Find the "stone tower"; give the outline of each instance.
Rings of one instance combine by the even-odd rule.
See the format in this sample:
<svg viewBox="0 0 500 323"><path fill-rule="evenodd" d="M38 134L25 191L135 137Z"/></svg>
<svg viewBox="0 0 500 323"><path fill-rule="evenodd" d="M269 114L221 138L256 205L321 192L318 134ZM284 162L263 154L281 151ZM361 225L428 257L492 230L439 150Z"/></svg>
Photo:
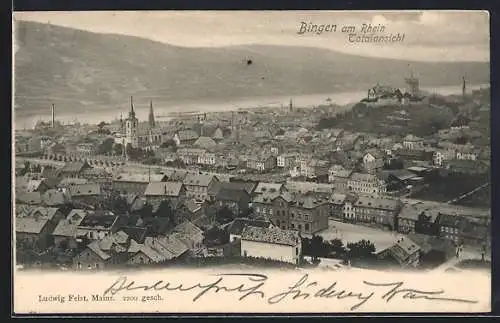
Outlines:
<svg viewBox="0 0 500 323"><path fill-rule="evenodd" d="M131 104L129 114L127 119L126 120L126 144L127 144L131 143L132 147L137 148L138 146L137 130L138 124L138 119L136 118L133 103L133 99L131 96Z"/></svg>

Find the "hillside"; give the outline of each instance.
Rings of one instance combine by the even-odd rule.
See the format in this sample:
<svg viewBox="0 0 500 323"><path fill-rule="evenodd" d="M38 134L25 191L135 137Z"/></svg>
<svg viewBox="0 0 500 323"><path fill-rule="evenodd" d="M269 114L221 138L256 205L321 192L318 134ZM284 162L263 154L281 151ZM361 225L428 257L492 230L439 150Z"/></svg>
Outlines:
<svg viewBox="0 0 500 323"><path fill-rule="evenodd" d="M408 74L408 62L395 60L358 57L318 48L253 45L222 48L182 48L131 36L99 34L68 28L31 22L16 22L15 87L15 98L16 114L27 116L45 110L53 103L66 112L99 109L111 109L126 105L131 94L139 101L153 100L157 103L210 99L326 93L366 89L378 82L401 86L404 76ZM420 78L422 86L447 85L460 84L461 76L466 74L471 83L489 83L489 66L485 63L412 63L412 68ZM245 64L248 58L252 59L252 65Z"/></svg>

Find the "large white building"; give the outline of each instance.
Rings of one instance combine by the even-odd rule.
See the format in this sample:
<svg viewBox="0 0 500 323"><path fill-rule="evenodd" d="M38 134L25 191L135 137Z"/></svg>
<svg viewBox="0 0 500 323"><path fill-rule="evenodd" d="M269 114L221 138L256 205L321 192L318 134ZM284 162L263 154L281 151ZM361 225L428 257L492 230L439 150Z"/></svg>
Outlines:
<svg viewBox="0 0 500 323"><path fill-rule="evenodd" d="M424 146L424 139L413 135L412 134L408 134L403 140L403 147L406 149L411 150L415 150L422 149Z"/></svg>
<svg viewBox="0 0 500 323"><path fill-rule="evenodd" d="M364 173L353 173L347 182L348 190L355 193L380 195L386 193L387 187L385 181L379 179L376 175Z"/></svg>
<svg viewBox="0 0 500 323"><path fill-rule="evenodd" d="M262 258L297 264L300 262L302 251L302 246L301 239L297 231L285 230L275 227L266 228L247 226L241 234L241 256L250 257Z"/></svg>

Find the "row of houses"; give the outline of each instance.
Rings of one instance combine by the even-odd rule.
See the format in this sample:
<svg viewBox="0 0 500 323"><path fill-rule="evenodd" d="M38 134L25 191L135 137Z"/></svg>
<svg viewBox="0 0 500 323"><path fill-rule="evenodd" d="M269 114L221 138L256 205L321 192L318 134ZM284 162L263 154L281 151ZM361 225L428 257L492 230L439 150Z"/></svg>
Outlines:
<svg viewBox="0 0 500 323"><path fill-rule="evenodd" d="M134 194L153 204L163 200L170 200L175 205L182 201L190 200L195 204L200 205L207 201L214 202L218 208L228 208L236 215L240 216L252 209L255 216L267 218L280 228L296 230L306 233L314 233L328 228L328 216L352 222L368 224L404 232L406 220L399 215L404 205L397 199L383 195L386 191L386 182L371 174L351 172L341 167L331 167L329 174L333 178L333 183L320 183L289 181L285 183L270 183L232 180L228 182L219 180L214 174L177 171L166 174L150 174L120 173L109 179L111 188L125 194ZM61 187L73 199L81 199L84 203L87 198L95 198L102 197L104 191L99 183L91 182L78 182L83 174L89 174L94 169L83 163L69 163L54 173L64 176L59 183L56 191L60 195ZM37 180L27 192L32 193L38 191L42 197L47 191L53 190L46 182ZM449 236L453 240L460 239ZM31 203L26 200L20 202Z"/></svg>
<svg viewBox="0 0 500 323"><path fill-rule="evenodd" d="M59 208L36 207L25 205L16 205L16 241L27 246L37 245L41 248L53 247L65 251L72 251L74 255L72 261L75 268L103 268L118 264L124 264L157 263L177 258L190 251L196 252L200 249L204 231L187 220L167 232L160 234L144 225L130 224L130 219L125 216L116 215L111 212L73 209L64 217L64 211Z"/></svg>

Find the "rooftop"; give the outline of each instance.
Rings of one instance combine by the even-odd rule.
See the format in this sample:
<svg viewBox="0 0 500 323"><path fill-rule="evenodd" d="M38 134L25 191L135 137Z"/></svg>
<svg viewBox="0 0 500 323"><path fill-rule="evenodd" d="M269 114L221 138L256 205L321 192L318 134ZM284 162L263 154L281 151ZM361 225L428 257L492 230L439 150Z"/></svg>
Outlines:
<svg viewBox="0 0 500 323"><path fill-rule="evenodd" d="M355 181L368 182L378 182L379 180L376 175L371 174L355 172L356 173L352 173L351 178L351 180Z"/></svg>
<svg viewBox="0 0 500 323"><path fill-rule="evenodd" d="M190 212L194 213L200 210L201 209L201 205L197 204L193 199L185 199L180 206L185 206Z"/></svg>
<svg viewBox="0 0 500 323"><path fill-rule="evenodd" d="M183 182L186 185L192 185L199 186L208 187L212 180L217 179L214 175L208 174L200 174L188 173L185 178Z"/></svg>
<svg viewBox="0 0 500 323"><path fill-rule="evenodd" d="M401 203L399 200L393 199L375 197L359 196L357 200L354 205L357 207L365 207L379 209L383 210L394 211L398 209L400 207Z"/></svg>
<svg viewBox="0 0 500 323"><path fill-rule="evenodd" d="M89 184L80 184L70 185L68 188L69 192L72 197L83 196L96 196L101 194L101 190L100 185L92 183L87 183Z"/></svg>
<svg viewBox="0 0 500 323"><path fill-rule="evenodd" d="M80 228L90 228L95 229L93 228L106 230L111 228L118 218L118 216L114 215L107 214L105 215L91 214L87 214L87 216L80 222L79 227Z"/></svg>
<svg viewBox="0 0 500 323"><path fill-rule="evenodd" d="M181 192L183 184L182 182L150 182L147 187L144 194L146 196L163 196L178 197Z"/></svg>
<svg viewBox="0 0 500 323"><path fill-rule="evenodd" d="M220 189L216 196L217 201L218 200L225 201L230 201L239 202L244 199L247 198L249 199L249 194L243 189L233 189L223 188L221 189Z"/></svg>
<svg viewBox="0 0 500 323"><path fill-rule="evenodd" d="M233 181L231 182L219 182L214 185L212 189L212 194L217 194L221 189L238 190L244 190L249 194L251 194L256 187L258 185L254 182L243 182Z"/></svg>
<svg viewBox="0 0 500 323"><path fill-rule="evenodd" d="M235 218L229 225L227 229L230 234L240 235L245 228L249 226L253 227L268 228L271 226L271 223L267 221L242 218Z"/></svg>
<svg viewBox="0 0 500 323"><path fill-rule="evenodd" d="M199 137L198 133L193 130L182 130L177 133L179 140L183 141L192 140L198 139Z"/></svg>
<svg viewBox="0 0 500 323"><path fill-rule="evenodd" d="M160 174L151 174L129 173L118 173L113 179L114 181L119 182L130 182L141 183L160 182L166 179L166 175Z"/></svg>
<svg viewBox="0 0 500 323"><path fill-rule="evenodd" d="M27 217L16 217L15 226L16 232L21 233L26 233L37 234L41 233L43 229L50 220L47 216L41 216L31 217L25 216Z"/></svg>
<svg viewBox="0 0 500 323"><path fill-rule="evenodd" d="M395 257L398 262L403 263L410 256L415 253L420 251L421 248L413 241L409 238L407 236L396 241L395 245L393 245L390 249L390 253Z"/></svg>
<svg viewBox="0 0 500 323"><path fill-rule="evenodd" d="M284 230L277 227L264 228L258 227L248 226L242 231L241 238L243 240L283 245L294 246L298 245L301 241L298 231Z"/></svg>
<svg viewBox="0 0 500 323"><path fill-rule="evenodd" d="M343 204L347 198L347 195L342 193L333 193L330 198L330 202L334 204Z"/></svg>
<svg viewBox="0 0 500 323"><path fill-rule="evenodd" d="M84 169L90 167L86 162L67 162L60 170L61 172L66 173L78 173L82 171Z"/></svg>
<svg viewBox="0 0 500 323"><path fill-rule="evenodd" d="M285 185L285 188L290 191L296 191L300 193L313 192L322 193L326 193L331 194L334 190L334 186L333 184L323 183L319 183L299 181L294 181L288 180Z"/></svg>
<svg viewBox="0 0 500 323"><path fill-rule="evenodd" d="M193 145L196 146L209 148L210 147L215 147L217 144L212 138L208 137L199 137Z"/></svg>
<svg viewBox="0 0 500 323"><path fill-rule="evenodd" d="M83 220L87 214L86 210L80 209L72 209L66 218L60 221L54 230L53 233L54 236L61 236L72 237L76 236L77 232L77 227Z"/></svg>
<svg viewBox="0 0 500 323"><path fill-rule="evenodd" d="M260 194L258 193L273 192L280 192L283 187L283 184L281 183L271 183L259 182L254 192Z"/></svg>

